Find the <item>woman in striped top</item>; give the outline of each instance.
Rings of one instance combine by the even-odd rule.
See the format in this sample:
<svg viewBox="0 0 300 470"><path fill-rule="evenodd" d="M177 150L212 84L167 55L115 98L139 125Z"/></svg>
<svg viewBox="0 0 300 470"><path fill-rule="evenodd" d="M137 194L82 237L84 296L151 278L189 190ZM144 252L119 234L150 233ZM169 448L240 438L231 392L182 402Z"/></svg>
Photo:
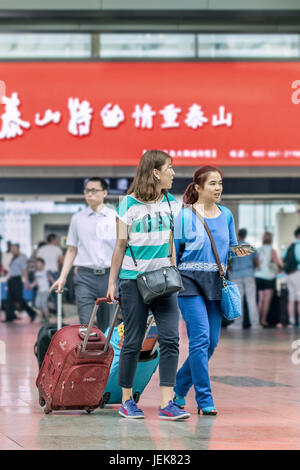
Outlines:
<svg viewBox="0 0 300 470"><path fill-rule="evenodd" d="M178 362L179 344L178 324L179 314L177 299L177 294L161 297L148 305L144 303L137 287L136 278L139 273L153 271L165 266L175 265L176 259L175 248L171 258L170 255L172 217L176 217L180 209L180 205L173 196L167 193L172 185L174 174L171 157L167 154L161 151L152 150L145 153L142 158L132 185L127 194L118 207L117 231L118 237L112 260L107 297L114 299L116 295L116 283L119 274L120 280L119 286L124 324L124 341L120 355L118 383L122 388L122 403L119 412L125 418L143 418L144 414L137 406L132 397L132 388L140 350L143 342L148 314L150 308L154 315L158 331L160 350L159 368L160 378L161 400L159 411L159 417L163 419L181 419L190 417L189 413L183 412L172 400ZM137 268L134 263L129 246L130 245L137 263Z"/></svg>

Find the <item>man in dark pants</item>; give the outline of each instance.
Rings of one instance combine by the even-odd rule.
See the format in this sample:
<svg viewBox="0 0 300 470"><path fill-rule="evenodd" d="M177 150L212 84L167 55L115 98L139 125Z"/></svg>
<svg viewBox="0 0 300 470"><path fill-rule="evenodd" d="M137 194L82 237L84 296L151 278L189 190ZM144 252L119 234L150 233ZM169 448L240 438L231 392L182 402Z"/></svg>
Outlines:
<svg viewBox="0 0 300 470"><path fill-rule="evenodd" d="M107 194L107 184L104 179L95 177L88 180L83 191L88 207L72 216L67 239L68 246L62 270L58 280L52 285L51 290L55 289L62 290L72 266L76 266L76 272L74 279L76 301L80 323L84 325L88 323L97 297L106 297L111 260L116 240L116 212L104 205L104 199ZM97 323L100 330L105 331L112 319L114 307L104 302L99 308L97 316Z"/></svg>
<svg viewBox="0 0 300 470"><path fill-rule="evenodd" d="M25 310L29 316L32 322L36 318L36 313L27 303L23 297L23 292L22 276L25 280L25 285L29 284L28 283L26 265L26 260L25 256L20 253L20 249L18 244L11 245L11 250L13 257L10 263L8 275L7 286L6 314L6 322L11 322L17 318L14 312L15 308L15 301L19 304L21 309Z"/></svg>

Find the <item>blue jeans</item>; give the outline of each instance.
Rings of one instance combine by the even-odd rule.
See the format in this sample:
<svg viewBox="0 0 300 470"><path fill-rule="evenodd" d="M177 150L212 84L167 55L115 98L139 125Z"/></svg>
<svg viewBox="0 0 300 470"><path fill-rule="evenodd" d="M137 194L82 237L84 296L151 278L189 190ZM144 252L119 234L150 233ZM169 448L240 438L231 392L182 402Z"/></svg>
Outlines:
<svg viewBox="0 0 300 470"><path fill-rule="evenodd" d="M198 410L208 406L214 406L211 390L208 366L208 362L214 351L218 343L220 335L222 318L221 314L219 301L209 301L200 296L184 296L178 298L179 306L186 324L189 341L189 356L183 365L177 373L176 380L175 393L182 397L186 396L192 385L194 385Z"/></svg>

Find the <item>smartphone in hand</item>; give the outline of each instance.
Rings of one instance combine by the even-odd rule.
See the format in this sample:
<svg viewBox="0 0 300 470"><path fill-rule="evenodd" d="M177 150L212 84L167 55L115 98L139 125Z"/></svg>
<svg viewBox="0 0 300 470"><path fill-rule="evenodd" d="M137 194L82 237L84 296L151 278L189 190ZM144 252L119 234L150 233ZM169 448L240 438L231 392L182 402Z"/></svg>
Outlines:
<svg viewBox="0 0 300 470"><path fill-rule="evenodd" d="M254 251L253 247L249 244L242 244L238 245L230 246L230 250L234 252L239 248L243 248L248 251L252 252Z"/></svg>

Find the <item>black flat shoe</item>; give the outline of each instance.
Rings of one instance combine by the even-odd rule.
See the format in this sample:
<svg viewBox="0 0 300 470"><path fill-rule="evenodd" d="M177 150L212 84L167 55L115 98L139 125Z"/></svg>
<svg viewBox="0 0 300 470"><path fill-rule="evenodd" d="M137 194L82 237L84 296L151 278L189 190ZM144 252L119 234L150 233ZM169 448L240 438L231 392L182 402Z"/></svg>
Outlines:
<svg viewBox="0 0 300 470"><path fill-rule="evenodd" d="M216 416L218 413L217 409L214 407L208 407L210 406L199 409L198 410L198 415L200 415L202 410L202 414L205 415Z"/></svg>
<svg viewBox="0 0 300 470"><path fill-rule="evenodd" d="M4 323L6 323L13 322L14 320L18 320L18 317L14 315L13 317L7 318L4 320L1 321Z"/></svg>
<svg viewBox="0 0 300 470"><path fill-rule="evenodd" d="M34 311L35 312L29 315L30 317L30 321L31 323L34 322L35 318L36 320L37 313Z"/></svg>

